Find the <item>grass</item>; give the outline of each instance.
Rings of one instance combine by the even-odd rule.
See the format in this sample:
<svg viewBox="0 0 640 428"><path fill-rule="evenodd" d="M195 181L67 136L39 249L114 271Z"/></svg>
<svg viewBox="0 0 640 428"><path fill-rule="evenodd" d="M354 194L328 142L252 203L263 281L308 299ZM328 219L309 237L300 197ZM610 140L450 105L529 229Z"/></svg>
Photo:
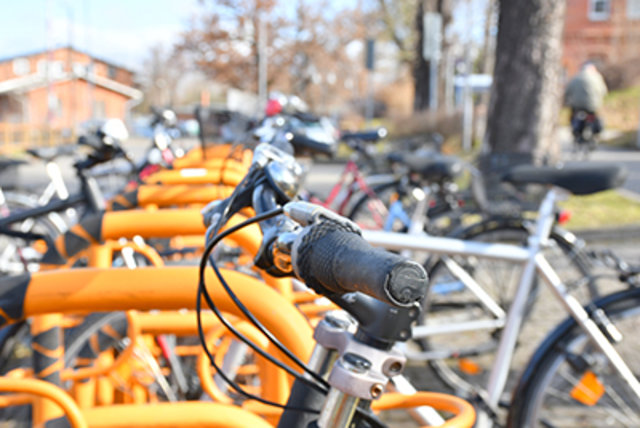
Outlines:
<svg viewBox="0 0 640 428"><path fill-rule="evenodd" d="M610 228L633 225L640 225L640 201L636 201L626 197L614 190L607 191L585 196L572 196L567 200L559 203L560 207L567 210L571 213L571 219L563 226L573 230L585 229Z"/></svg>
<svg viewBox="0 0 640 428"><path fill-rule="evenodd" d="M634 149L638 148L638 131L623 131L617 136L613 138L608 139L601 143L609 146L623 148Z"/></svg>
<svg viewBox="0 0 640 428"><path fill-rule="evenodd" d="M640 120L640 85L612 92L608 94L601 109L601 114L606 128L614 129L624 132L622 133L637 131Z"/></svg>

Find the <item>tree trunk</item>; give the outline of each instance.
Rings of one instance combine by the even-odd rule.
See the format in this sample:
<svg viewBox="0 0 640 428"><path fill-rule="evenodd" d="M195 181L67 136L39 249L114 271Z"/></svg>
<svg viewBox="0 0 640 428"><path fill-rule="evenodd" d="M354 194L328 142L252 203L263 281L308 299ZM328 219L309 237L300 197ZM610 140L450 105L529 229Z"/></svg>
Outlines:
<svg viewBox="0 0 640 428"><path fill-rule="evenodd" d="M564 20L565 2L556 0L500 0L494 79L489 110L485 147L489 149L492 169L508 167L513 160L522 161L541 162L556 158L559 151L553 137L560 106L561 96L560 88L561 42Z"/></svg>

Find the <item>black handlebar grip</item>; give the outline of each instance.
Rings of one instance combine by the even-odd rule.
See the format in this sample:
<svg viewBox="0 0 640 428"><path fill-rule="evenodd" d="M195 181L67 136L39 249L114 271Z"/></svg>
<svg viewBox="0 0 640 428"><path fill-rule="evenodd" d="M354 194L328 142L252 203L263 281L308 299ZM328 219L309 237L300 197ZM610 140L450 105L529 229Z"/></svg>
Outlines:
<svg viewBox="0 0 640 428"><path fill-rule="evenodd" d="M378 128L380 129L362 131L354 132L344 132L341 134L341 138L343 141L348 140L357 140L369 142L376 142L386 137L388 133L385 128Z"/></svg>
<svg viewBox="0 0 640 428"><path fill-rule="evenodd" d="M357 233L346 229L339 222L325 221L306 227L294 243L292 251L292 263L297 276L317 292L323 294L342 294L358 291L395 306L408 307L423 297L427 286L427 275L423 267L419 264L382 249L373 247Z"/></svg>
<svg viewBox="0 0 640 428"><path fill-rule="evenodd" d="M316 154L322 154L332 156L335 154L336 146L335 142L325 142L317 141L309 137L294 132L291 137L290 141L294 148L296 148L300 151L308 150Z"/></svg>

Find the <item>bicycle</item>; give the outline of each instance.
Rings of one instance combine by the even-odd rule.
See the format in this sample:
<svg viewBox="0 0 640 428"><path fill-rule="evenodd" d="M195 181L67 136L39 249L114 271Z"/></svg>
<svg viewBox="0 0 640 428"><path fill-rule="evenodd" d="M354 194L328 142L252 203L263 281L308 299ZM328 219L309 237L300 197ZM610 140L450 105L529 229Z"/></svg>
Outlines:
<svg viewBox="0 0 640 428"><path fill-rule="evenodd" d="M342 132L340 139L353 151L341 173L339 181L334 184L325 200L312 197L310 201L327 207L331 207L339 214L346 215L352 207L356 200L364 195L374 198L377 198L373 188L389 179L389 171L384 162L375 153L374 145L386 138L389 132L384 128L379 128L375 130L356 132Z"/></svg>
<svg viewBox="0 0 640 428"><path fill-rule="evenodd" d="M475 257L487 257L525 264L519 287L508 314L509 323L499 316L494 322L484 323L481 319L476 328L491 329L505 325L507 329L503 334L498 351L499 358L492 369L487 399L481 400L486 406L482 409L490 413L498 411L506 374L520 324L526 313L526 307L533 284L532 278L536 265L541 276L550 283L557 297L566 307L569 313L580 321L588 333L612 360L615 367L630 386L633 395L638 393L638 382L626 367L597 325L611 330L613 325L606 315L596 310L585 311L573 296L566 295L567 289L541 253L542 246L549 235L555 216L554 203L557 196L552 186L560 186L582 194L603 190L617 185L624 175L618 168L595 168L586 166L565 169L521 167L511 172L511 180L518 183L536 181L550 187L541 206L537 220L536 232L530 239L530 248L526 249L502 244L486 244L474 242L467 242L445 238L425 238L385 232L365 231L365 237L373 243L395 250L407 249L448 254L462 254ZM516 415L531 413L519 411L529 405L516 400L522 395L515 395L510 416L513 426L523 426L526 421ZM635 297L637 290L629 290L589 305L593 307L603 306L602 302L627 300L630 306L637 303ZM456 274L458 279L478 294L482 294L480 287L474 286L471 277L463 274L464 269L458 268ZM482 304L489 306L491 310L504 313L500 307L485 295L481 296ZM415 338L428 334L424 327L414 329ZM451 326L450 332L461 331L460 326ZM627 337L632 336L633 330L626 328ZM291 183L281 186L290 190ZM554 342L554 336L549 336L548 342ZM453 269L455 262L451 261L448 265ZM588 319L587 313L593 314L593 319ZM635 346L627 340L627 346ZM446 355L456 355L453 351ZM408 357L417 357L414 353ZM433 354L424 358L433 358ZM621 385L614 384L613 389ZM566 323L572 325L571 320Z"/></svg>
<svg viewBox="0 0 640 428"><path fill-rule="evenodd" d="M374 130L355 132L341 132L340 141L344 143L352 150L352 154L345 165L338 180L331 188L328 195L323 199L312 192L301 195L307 200L330 208L344 216L361 193L373 198L377 198L372 188L380 182L385 182L389 179L387 174L369 174L380 171L381 167L372 152L372 145L387 137L387 131L384 127ZM304 113L280 114L279 115L265 118L261 125L254 130L254 134L263 142L278 145L289 149L292 154L305 157L321 155L332 157L335 153L338 140L334 134L339 133L333 127L326 123L326 119ZM372 210L376 216L378 211L386 209L380 204L377 210Z"/></svg>
<svg viewBox="0 0 640 428"><path fill-rule="evenodd" d="M540 395L552 392L541 388L539 379L553 379L552 375L540 370L554 370L556 366L540 365L540 361L559 360L562 351L550 345L560 346L559 337L580 332L581 337L589 337L597 346L584 352L602 353L600 361L607 361L624 383L608 384L609 388L625 387L623 395L633 401L638 399L638 380L629 369L628 363L634 364L634 360L622 359L612 344L610 332L629 326L617 326L606 310L616 310L622 302L631 306L637 303L637 289L626 290L590 303L584 310L540 252L549 235L554 216L554 204L557 194L552 186L560 186L576 193L588 193L614 187L621 178L619 168L577 166L560 170L549 168L519 167L511 173L510 180L518 182L534 179L550 187L540 209L535 234L529 238L529 248L525 248L431 237L422 239L385 232L366 231L365 236L372 244L394 249L408 249L451 255L461 255L519 262L524 265L515 296L506 312L482 290L453 258L445 257L445 263L449 271L447 278L453 278L475 292L477 301L494 317L487 319L473 319L466 323L429 327L427 312L426 324L414 329L414 337L430 340L431 335L480 329L492 331L496 328L503 328L495 358L492 364L486 393L474 388L484 405L492 412L498 413L513 352L532 289L534 272L544 279L555 297L572 317L547 337L530 362L512 398L508 422L515 427L533 426L530 418L541 418ZM470 355L455 349L440 349L440 353L409 353L408 358L450 358ZM585 406L580 409L589 415L590 421L598 426L606 426L606 420L597 419L597 408L606 404L595 399L592 407ZM572 385L565 384L558 387L553 397L570 397L571 387L582 388L579 379ZM618 414L628 413L626 406L635 406L637 416L638 403L624 404ZM539 423L556 424L555 418L550 417L547 423L543 419ZM589 363L581 365L583 370L587 370ZM528 397L532 400L523 401L521 397ZM537 414L531 410L532 406L537 409ZM626 330L627 338L633 334ZM632 311L623 315L633 315ZM635 346L627 342L625 346Z"/></svg>
<svg viewBox="0 0 640 428"><path fill-rule="evenodd" d="M25 247L22 241L27 242L39 239L50 240L69 228L69 223L60 213L80 208L81 213L73 216L79 216L89 212L98 212L104 210L105 206L104 198L94 178L89 175L88 170L95 166L126 155L112 136L103 130L99 134L80 137L79 144L90 147L91 151L86 158L75 162L74 167L80 182L80 191L70 195L65 186L58 167L53 162L53 158L61 153L67 153L68 148L52 150L46 155L48 162L47 168L52 174L52 180L38 204L22 203L6 207L0 220L0 232L7 244L2 253L2 265L8 268L2 272L17 272L37 269L37 261L38 251L29 247ZM40 151L33 151L34 156L46 156ZM13 198L11 202L23 202L23 198ZM55 192L62 196L59 198L52 198Z"/></svg>
<svg viewBox="0 0 640 428"><path fill-rule="evenodd" d="M478 171L471 167L471 195L459 190L454 182L463 169L463 162L454 157L441 156L433 151L414 155L406 153L394 154L393 159L409 172L373 189L380 198L371 201L387 200L387 215L376 222L369 216L362 217L361 212L370 199L365 195L356 203L350 217L365 228L382 229L386 231L402 231L414 236L420 236L426 233L439 236L445 235L456 239L526 245L527 237L534 232L535 216L525 216L518 208L522 204L514 202L489 203L484 193L482 179ZM544 253L562 276L563 280L581 294L580 300L585 303L599 296L595 281L584 280L592 276L592 263L585 250L585 243L569 231L563 230L555 220ZM519 267L513 263L466 258L460 263L502 308L507 308L511 301ZM429 302L431 312L464 310L464 297L460 297L464 287L455 279L446 281L447 269L442 261L428 253L413 254L413 257L423 257L431 276L440 277L440 283L432 287ZM437 359L429 362L438 377L455 392L467 396L479 381L472 381L481 370L480 366L462 352L457 362L464 362L464 367L456 368ZM487 334L484 339L472 338L471 343L481 342L484 346L467 346L471 355L479 354L488 360L497 342L494 336ZM527 313L532 311L536 299L537 284L527 306ZM511 189L510 194L517 201L524 199ZM520 184L535 184L535 176L532 181ZM554 219L562 218L554 214Z"/></svg>
<svg viewBox="0 0 640 428"><path fill-rule="evenodd" d="M408 248L415 251L426 251L449 254L464 254L469 256L502 259L525 264L519 287L508 314L508 323L498 316L495 322L485 323L479 319L477 328L492 328L506 326L497 352L498 358L492 369L487 398L480 401L482 414L496 416L512 352L521 322L526 313L525 309L533 284L532 280L535 266L542 278L549 282L557 297L566 307L569 313L576 318L611 361L618 373L627 383L633 398L640 392L638 381L628 369L627 364L621 359L598 325L614 331L612 321L601 311L585 311L575 298L567 294L567 289L541 253L542 243L549 234L555 216L554 203L557 196L552 186L560 186L582 194L602 190L616 186L624 175L618 168L573 167L565 169L521 167L511 172L511 180L517 182L537 181L550 187L540 209L536 232L530 240L530 249L500 244L488 244L461 241L445 238L428 238L420 239L410 236L385 232L365 231L365 237L374 244L397 250ZM515 395L512 404L513 409L509 417L515 427L531 422L516 415L531 413L520 411L528 408L529 403L518 402L519 395ZM629 304L634 304L636 290L629 290L608 298L614 300L627 299ZM466 286L472 287L477 294L482 294L479 287L473 287L473 281L469 275L463 275L464 269L458 269L456 273ZM491 299L483 294L481 302L497 312L503 312L499 305L491 304ZM426 327L417 327L413 332L416 338L428 334ZM283 183L282 189L291 190L291 183ZM461 330L460 326L452 326L449 331L456 332ZM279 262L286 266L291 261L285 258ZM628 337L633 336L633 329L626 331ZM598 301L591 304L593 308L602 304ZM598 402L592 404L608 405L609 403ZM593 314L593 319L588 319L588 313ZM626 346L635 346L627 340ZM612 388L620 387L619 383L615 383ZM585 388L579 382L577 388ZM621 413L629 412L623 407ZM547 340L553 342L554 336ZM424 358L433 358L433 354ZM536 364L535 358L530 364ZM417 357L410 353L409 357ZM569 397L570 391L565 391ZM457 355L452 352L448 355Z"/></svg>
<svg viewBox="0 0 640 428"><path fill-rule="evenodd" d="M475 209L468 206L471 201L469 197L459 191L455 181L463 172L464 164L459 158L444 155L432 150L417 150L410 152L393 152L387 155L387 160L395 169L394 174L382 176L375 182L371 192L359 195L348 212L348 216L366 229L382 229L392 231L402 231L417 230L423 227L431 233L441 235L460 227L462 216ZM475 181L471 181L473 188L477 185Z"/></svg>
<svg viewBox="0 0 640 428"><path fill-rule="evenodd" d="M573 138L572 150L578 159L587 159L592 151L597 147L599 134L602 130L602 126L600 120L595 113L581 109L572 110L571 117L571 127Z"/></svg>

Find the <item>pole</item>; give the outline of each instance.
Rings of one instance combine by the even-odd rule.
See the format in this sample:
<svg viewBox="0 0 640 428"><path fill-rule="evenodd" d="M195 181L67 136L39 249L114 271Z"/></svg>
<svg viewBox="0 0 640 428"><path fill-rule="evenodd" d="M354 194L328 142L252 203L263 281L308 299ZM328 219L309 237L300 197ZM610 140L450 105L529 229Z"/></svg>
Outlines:
<svg viewBox="0 0 640 428"><path fill-rule="evenodd" d="M367 87L367 97L365 109L365 120L369 127L374 116L373 73L375 66L375 40L369 37L366 41L365 63L365 67L367 71L366 83Z"/></svg>
<svg viewBox="0 0 640 428"><path fill-rule="evenodd" d="M435 57L430 60L430 70L429 74L430 78L429 97L429 108L432 110L436 110L438 107L438 66L439 60Z"/></svg>
<svg viewBox="0 0 640 428"><path fill-rule="evenodd" d="M52 96L53 96L50 67L53 59L52 34L51 13L52 13L51 0L46 1L46 23L47 45L47 58L45 64L45 75L47 91L46 92L47 96L46 105L47 105L46 112L46 118L45 123L47 128L50 128L51 124L53 110L52 109Z"/></svg>
<svg viewBox="0 0 640 428"><path fill-rule="evenodd" d="M266 105L267 99L267 31L266 20L263 13L259 13L258 56L258 89L259 105L260 111L263 111Z"/></svg>
<svg viewBox="0 0 640 428"><path fill-rule="evenodd" d="M371 122L373 118L374 114L373 88L372 75L372 71L368 70L367 73L367 99L365 113L365 119L367 126L371 126Z"/></svg>
<svg viewBox="0 0 640 428"><path fill-rule="evenodd" d="M457 54L453 53L454 51L453 46L450 50L448 55L444 58L445 64L445 98L443 101L447 114L452 114L454 106L453 100L454 94L454 63L453 59Z"/></svg>
<svg viewBox="0 0 640 428"><path fill-rule="evenodd" d="M640 119L639 121L637 133L637 137L636 144L637 148L640 148Z"/></svg>
<svg viewBox="0 0 640 428"><path fill-rule="evenodd" d="M463 99L463 131L462 146L464 151L469 152L472 148L472 135L473 113L473 104L471 90L469 83L471 71L470 51L471 39L471 28L473 20L472 13L472 6L469 0L466 2L467 22L466 37L464 49L464 76Z"/></svg>
<svg viewBox="0 0 640 428"><path fill-rule="evenodd" d="M70 128L70 133L69 137L73 139L76 129L76 77L73 68L73 27L74 21L73 11L71 4L67 3L68 31L68 46L67 67L70 78L70 82L68 88L69 91L68 124L67 124Z"/></svg>
<svg viewBox="0 0 640 428"><path fill-rule="evenodd" d="M89 110L89 119L95 119L95 111L94 106L95 102L94 97L95 96L94 89L94 63L93 58L90 53L90 33L91 29L90 12L89 6L90 2L89 0L85 0L84 3L85 21L86 25L85 34L85 41L88 57L89 55L89 64L86 73L87 85L88 83L87 99Z"/></svg>
<svg viewBox="0 0 640 428"><path fill-rule="evenodd" d="M462 144L464 152L469 152L472 148L472 135L473 113L473 102L469 85L469 74L467 71L464 76L463 99L463 133Z"/></svg>

